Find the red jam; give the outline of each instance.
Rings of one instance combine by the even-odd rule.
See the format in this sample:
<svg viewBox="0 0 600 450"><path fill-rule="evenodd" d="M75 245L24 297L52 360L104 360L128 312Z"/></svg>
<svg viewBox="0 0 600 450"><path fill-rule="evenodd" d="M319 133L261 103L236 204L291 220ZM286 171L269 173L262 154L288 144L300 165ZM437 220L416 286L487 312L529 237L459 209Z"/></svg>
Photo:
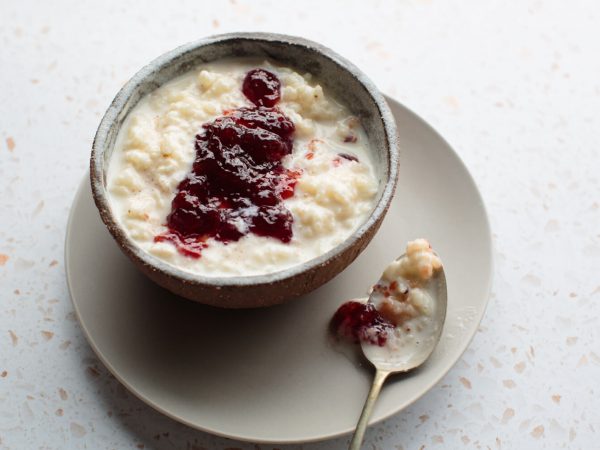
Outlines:
<svg viewBox="0 0 600 450"><path fill-rule="evenodd" d="M349 161L359 162L359 159L354 155L349 154L345 153L338 153L339 156Z"/></svg>
<svg viewBox="0 0 600 450"><path fill-rule="evenodd" d="M280 90L281 84L276 75L263 69L254 69L248 72L244 80L242 90L245 96L253 103L258 106L263 106L272 107L280 100Z"/></svg>
<svg viewBox="0 0 600 450"><path fill-rule="evenodd" d="M293 217L282 201L292 196L299 172L286 169L282 163L282 158L292 152L295 125L283 112L273 107L280 98L280 82L274 74L261 69L254 69L247 74L243 86L243 92L256 106L226 111L224 115L203 126L203 131L196 136L195 146L196 154L191 173L179 184L167 221L168 231L155 237L155 241L172 241L183 255L198 258L208 239L212 238L225 243L238 240L248 233L275 238L285 243L291 241Z"/></svg>
<svg viewBox="0 0 600 450"><path fill-rule="evenodd" d="M388 333L393 331L394 325L385 319L378 311L372 303L365 303L354 301L350 301L341 305L336 312L331 320L330 324L331 330L339 336L346 338L356 343L363 341L369 342L383 347L387 341Z"/></svg>
<svg viewBox="0 0 600 450"><path fill-rule="evenodd" d="M342 159L349 161L355 162L359 162L358 158L355 156L350 154L344 153L338 153L336 157L332 160L334 167L338 167L343 163Z"/></svg>

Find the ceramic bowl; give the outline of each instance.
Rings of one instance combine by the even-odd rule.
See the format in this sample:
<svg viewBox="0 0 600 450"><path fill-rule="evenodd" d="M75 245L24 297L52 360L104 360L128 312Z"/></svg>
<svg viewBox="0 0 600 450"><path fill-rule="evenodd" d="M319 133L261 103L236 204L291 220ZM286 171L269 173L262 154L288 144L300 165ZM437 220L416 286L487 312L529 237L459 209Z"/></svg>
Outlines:
<svg viewBox="0 0 600 450"><path fill-rule="evenodd" d="M386 213L395 189L398 169L398 149L395 122L383 96L363 73L351 63L322 45L301 38L282 35L258 33L236 33L209 37L177 48L162 55L143 68L128 81L114 99L100 123L92 147L90 176L94 200L103 221L121 249L145 275L161 286L180 296L203 303L226 308L251 308L275 305L313 290L327 282L350 264L364 249L377 231ZM311 73L328 92L348 106L351 112L360 118L367 133L379 182L376 204L369 218L346 240L325 254L288 269L264 275L227 277L207 277L186 272L155 257L141 249L127 234L117 221L111 209L106 186L106 175L118 132L125 118L141 98L166 82L205 63L225 58L248 56L268 58L298 71Z"/></svg>

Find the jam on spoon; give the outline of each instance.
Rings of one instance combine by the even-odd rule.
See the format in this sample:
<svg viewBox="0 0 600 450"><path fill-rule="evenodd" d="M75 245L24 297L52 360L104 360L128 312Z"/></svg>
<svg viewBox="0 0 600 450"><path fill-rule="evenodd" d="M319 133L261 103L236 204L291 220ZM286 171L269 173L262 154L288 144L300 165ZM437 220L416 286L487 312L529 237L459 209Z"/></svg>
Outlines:
<svg viewBox="0 0 600 450"><path fill-rule="evenodd" d="M388 333L393 332L394 325L383 317L376 308L373 303L367 303L356 301L348 301L340 306L332 318L330 324L331 330L335 335L343 337L355 343L366 341L379 346L384 346L388 338Z"/></svg>

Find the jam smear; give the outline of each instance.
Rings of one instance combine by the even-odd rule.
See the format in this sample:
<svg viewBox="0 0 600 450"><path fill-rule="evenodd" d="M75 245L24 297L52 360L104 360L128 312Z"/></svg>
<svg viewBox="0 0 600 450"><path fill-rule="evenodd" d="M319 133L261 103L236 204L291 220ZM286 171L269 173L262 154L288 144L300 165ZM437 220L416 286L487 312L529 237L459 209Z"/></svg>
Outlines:
<svg viewBox="0 0 600 450"><path fill-rule="evenodd" d="M258 69L254 69L248 72L243 82L242 90L245 96L253 103L258 106L263 106L272 107L279 101L281 84L277 76L269 71L260 68Z"/></svg>
<svg viewBox="0 0 600 450"><path fill-rule="evenodd" d="M393 331L394 325L384 318L378 311L372 303L365 303L354 301L350 301L341 305L336 312L330 322L330 327L333 332L342 337L349 339L355 343L362 341L366 341L379 346L384 346L387 341L388 333Z"/></svg>
<svg viewBox="0 0 600 450"><path fill-rule="evenodd" d="M349 161L355 162L359 162L359 159L355 156L350 154L344 153L338 153L336 157L332 159L333 165L334 167L338 167L343 163L342 159Z"/></svg>
<svg viewBox="0 0 600 450"><path fill-rule="evenodd" d="M359 162L359 158L354 155L349 154L345 153L338 153L339 156L345 159L350 161Z"/></svg>
<svg viewBox="0 0 600 450"><path fill-rule="evenodd" d="M212 238L225 243L238 240L248 233L275 238L285 243L291 241L293 217L282 201L292 196L300 172L287 169L282 165L282 159L292 152L295 124L279 109L272 107L279 99L280 82L274 74L260 69L249 71L244 81L243 92L256 106L225 111L224 115L202 126L203 131L196 136L195 145L196 154L191 173L179 184L167 221L168 231L155 237L155 241L169 241L174 243L182 254L197 258L207 246L207 239Z"/></svg>

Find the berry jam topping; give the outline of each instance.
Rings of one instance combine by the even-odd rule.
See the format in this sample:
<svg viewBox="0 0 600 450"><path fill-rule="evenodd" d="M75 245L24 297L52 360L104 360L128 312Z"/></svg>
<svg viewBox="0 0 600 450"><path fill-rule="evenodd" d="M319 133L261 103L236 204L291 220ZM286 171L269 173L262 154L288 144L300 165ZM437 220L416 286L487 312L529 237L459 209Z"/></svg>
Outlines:
<svg viewBox="0 0 600 450"><path fill-rule="evenodd" d="M359 159L355 156L350 154L344 153L338 153L339 156L345 159L350 161L359 162Z"/></svg>
<svg viewBox="0 0 600 450"><path fill-rule="evenodd" d="M198 258L209 237L224 242L236 241L250 232L260 236L273 237L287 244L291 240L293 217L282 201L292 196L300 172L287 169L282 164L282 158L292 152L295 124L277 108L267 107L275 104L279 98L279 80L271 73L258 68L249 72L244 82L244 93L253 103L268 106L245 107L226 111L225 115L203 125L203 131L196 136L195 146L196 154L191 173L179 184L167 221L168 231L155 237L155 241L172 241L183 255Z"/></svg>
<svg viewBox="0 0 600 450"><path fill-rule="evenodd" d="M254 69L248 72L243 82L242 90L245 96L253 103L258 106L263 106L272 107L280 100L280 91L281 83L276 75L264 69Z"/></svg>
<svg viewBox="0 0 600 450"><path fill-rule="evenodd" d="M394 325L385 319L378 311L372 303L365 303L354 301L350 301L341 305L334 315L330 323L331 330L339 336L349 339L355 343L362 341L369 342L383 347L387 341L388 333L393 331Z"/></svg>
<svg viewBox="0 0 600 450"><path fill-rule="evenodd" d="M338 153L336 157L332 159L333 165L334 167L338 167L343 163L342 159L349 161L355 162L359 162L359 159L355 156L350 154L344 153Z"/></svg>

